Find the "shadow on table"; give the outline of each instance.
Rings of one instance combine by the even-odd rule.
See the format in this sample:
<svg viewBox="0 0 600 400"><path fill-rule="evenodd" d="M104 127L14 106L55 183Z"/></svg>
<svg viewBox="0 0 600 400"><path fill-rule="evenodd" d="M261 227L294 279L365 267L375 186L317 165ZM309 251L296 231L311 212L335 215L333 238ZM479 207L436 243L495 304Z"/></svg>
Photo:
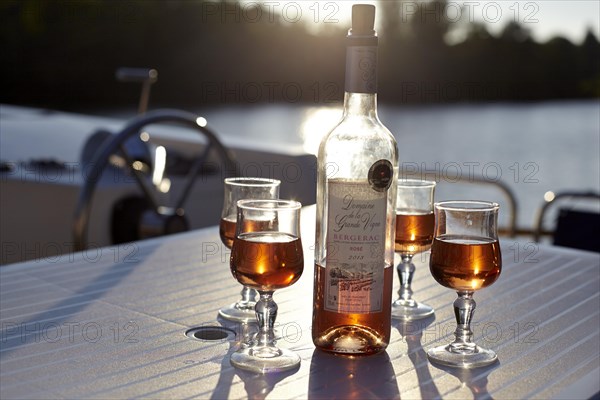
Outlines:
<svg viewBox="0 0 600 400"><path fill-rule="evenodd" d="M329 399L333 398L346 399L363 399L374 398L401 399L395 373L387 352L365 357L335 355L315 349L311 360L308 395L308 399Z"/></svg>
<svg viewBox="0 0 600 400"><path fill-rule="evenodd" d="M424 330L435 321L435 316L431 316L425 319L413 321L398 321L394 320L394 325L407 344L408 350L408 356L414 366L417 376L421 397L425 399L436 398L442 397L432 378L429 368L429 362L425 351L422 346L421 342Z"/></svg>
<svg viewBox="0 0 600 400"><path fill-rule="evenodd" d="M489 393L487 388L488 380L488 375L499 366L499 362L487 367L471 369L455 368L440 366L434 366L458 378L462 387L466 386L472 392L474 400L492 399L492 397Z"/></svg>
<svg viewBox="0 0 600 400"><path fill-rule="evenodd" d="M245 338L255 330L255 324L240 324L228 321L218 316L218 321L222 327L231 329L236 332L236 339L229 341L229 347L221 362L221 370L217 384L210 397L211 400L215 400L219 399L228 398L233 379L236 374L236 370L231 366L230 361L231 354L238 349Z"/></svg>
<svg viewBox="0 0 600 400"><path fill-rule="evenodd" d="M53 342L45 338L46 332L50 327L61 333L65 324L74 323L76 328L79 324L72 321L73 317L93 304L117 286L153 253L156 249L141 248L141 253L136 243L126 245L126 249L132 248L136 251L122 261L112 263L90 281L75 289L71 287L75 285L65 284L39 274L35 277L49 284L55 285L72 292L55 303L49 301L46 309L19 323L8 322L3 324L2 339L3 350L0 355L0 359L4 359L11 353L12 349L25 345L42 341ZM83 257L87 264L84 268L93 268L97 265L100 269L107 264L100 258L89 260ZM101 248L94 250L102 256L102 249L106 257L114 257L115 248ZM104 327L108 331L110 327L100 326L97 322L91 321L95 326L99 326L100 332ZM139 328L133 320L133 328ZM114 320L111 326L114 330ZM14 325L14 332L10 332ZM8 329L3 329L5 324ZM85 333L82 334L85 340Z"/></svg>
<svg viewBox="0 0 600 400"><path fill-rule="evenodd" d="M255 323L245 324L241 324L233 323L219 317L218 320L222 326L236 331L236 341L230 341L230 346L221 363L221 372L215 389L209 398L214 400L228 398L230 390L233 380L236 375L244 382L244 387L246 391L248 399L258 400L266 398L278 382L296 373L298 369L277 373L259 374L237 369L231 366L230 359L231 355L243 345L243 341L247 341L249 336L254 335L258 328Z"/></svg>
<svg viewBox="0 0 600 400"><path fill-rule="evenodd" d="M235 372L244 383L244 387L247 393L248 399L253 400L261 400L266 398L276 385L278 383L284 379L298 372L298 368L291 370L278 373L259 374L240 370L236 370Z"/></svg>
<svg viewBox="0 0 600 400"><path fill-rule="evenodd" d="M467 386L471 391L475 400L484 399L492 399L487 390L488 376L490 372L499 366L499 363L484 368L468 369L447 367L430 363L424 350L421 343L423 333L435 320L435 315L426 319L413 321L395 321L394 325L407 344L408 350L408 356L412 362L416 371L421 395L422 398L441 398L449 393L441 394L435 384L431 375L429 366L442 370L458 378L461 383L461 387Z"/></svg>

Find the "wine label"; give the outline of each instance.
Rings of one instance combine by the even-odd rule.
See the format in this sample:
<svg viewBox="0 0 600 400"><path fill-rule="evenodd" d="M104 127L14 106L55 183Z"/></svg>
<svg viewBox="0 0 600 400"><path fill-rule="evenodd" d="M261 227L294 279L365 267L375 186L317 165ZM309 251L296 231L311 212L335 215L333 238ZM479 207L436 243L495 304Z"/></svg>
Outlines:
<svg viewBox="0 0 600 400"><path fill-rule="evenodd" d="M346 67L345 88L346 92L361 93L376 93L377 87L377 76L376 72L377 58L377 46L348 46L346 54Z"/></svg>
<svg viewBox="0 0 600 400"><path fill-rule="evenodd" d="M385 258L384 260L387 195L387 191L374 190L367 180L355 181L333 179L328 181L328 201L327 242L324 308L329 311L344 313L369 313L382 311Z"/></svg>

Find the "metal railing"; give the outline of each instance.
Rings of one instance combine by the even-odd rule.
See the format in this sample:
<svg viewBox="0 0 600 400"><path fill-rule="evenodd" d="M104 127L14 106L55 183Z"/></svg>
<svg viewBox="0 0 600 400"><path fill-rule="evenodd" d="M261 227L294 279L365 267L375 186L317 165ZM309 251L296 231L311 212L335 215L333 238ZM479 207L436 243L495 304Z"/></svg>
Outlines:
<svg viewBox="0 0 600 400"><path fill-rule="evenodd" d="M551 235L553 231L544 230L543 227L544 218L551 206L555 205L559 200L570 199L577 199L600 200L600 194L592 191L584 192L579 192L567 191L556 194L553 194L553 197L547 200L539 210L536 219L535 225L532 233L535 242L539 242L541 236L550 234Z"/></svg>
<svg viewBox="0 0 600 400"><path fill-rule="evenodd" d="M455 181L449 182L449 184L472 184L489 186L500 191L506 200L508 205L508 226L499 228L499 234L514 237L519 234L532 234L532 230L526 230L518 228L517 219L519 208L517 200L514 191L505 183L497 179L493 180L482 177L474 176L469 176L468 179L458 179ZM400 175L405 178L418 179L423 178L427 176L427 171L416 170L411 168L410 170L401 170Z"/></svg>

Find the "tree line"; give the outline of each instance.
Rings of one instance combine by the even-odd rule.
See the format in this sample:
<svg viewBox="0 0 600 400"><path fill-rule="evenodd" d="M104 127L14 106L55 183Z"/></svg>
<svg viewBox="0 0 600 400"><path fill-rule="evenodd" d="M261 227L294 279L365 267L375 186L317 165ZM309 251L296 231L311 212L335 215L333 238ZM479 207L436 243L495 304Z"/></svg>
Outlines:
<svg viewBox="0 0 600 400"><path fill-rule="evenodd" d="M132 106L137 102L140 86L117 82L114 71L120 67L152 67L158 70L159 78L152 90L151 105L182 106L237 103L247 104L276 102L325 104L341 101L343 94L346 26L339 22L334 3L313 3L310 18L318 18L322 28L314 33L299 19L297 9L274 8L273 3L188 0L163 1L151 0L59 0L6 0L0 2L1 72L0 102L68 109ZM402 1L381 1L377 18L382 18L378 67L380 99L388 103L438 103L472 101L534 101L547 99L600 98L600 42L590 30L581 45L557 36L544 43L535 42L523 23L511 21L495 36L482 23L452 20L446 1L412 2ZM462 40L448 45L448 36L461 29ZM304 11L312 5L303 2Z"/></svg>

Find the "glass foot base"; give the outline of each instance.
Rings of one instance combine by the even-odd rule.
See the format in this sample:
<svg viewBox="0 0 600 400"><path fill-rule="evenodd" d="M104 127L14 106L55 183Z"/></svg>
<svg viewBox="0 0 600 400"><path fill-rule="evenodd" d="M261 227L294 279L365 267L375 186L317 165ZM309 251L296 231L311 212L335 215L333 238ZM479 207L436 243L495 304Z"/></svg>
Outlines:
<svg viewBox="0 0 600 400"><path fill-rule="evenodd" d="M400 300L396 300L392 305L391 314L393 319L407 320L405 321L416 320L426 318L434 314L434 310L431 306L413 301L409 303Z"/></svg>
<svg viewBox="0 0 600 400"><path fill-rule="evenodd" d="M282 372L294 369L299 366L301 361L299 356L295 353L287 349L269 348L243 347L231 355L230 362L235 367L248 371L261 374Z"/></svg>
<svg viewBox="0 0 600 400"><path fill-rule="evenodd" d="M224 307L219 310L219 315L223 318L232 321L236 322L247 323L256 321L255 303L251 302L244 305L242 305L239 303L234 303L228 306Z"/></svg>
<svg viewBox="0 0 600 400"><path fill-rule="evenodd" d="M427 353L428 358L431 362L450 367L469 368L474 368L486 366L496 362L498 358L495 352L491 350L484 349L478 346L475 346L471 349L464 351L456 352L450 351L450 344L429 349Z"/></svg>

